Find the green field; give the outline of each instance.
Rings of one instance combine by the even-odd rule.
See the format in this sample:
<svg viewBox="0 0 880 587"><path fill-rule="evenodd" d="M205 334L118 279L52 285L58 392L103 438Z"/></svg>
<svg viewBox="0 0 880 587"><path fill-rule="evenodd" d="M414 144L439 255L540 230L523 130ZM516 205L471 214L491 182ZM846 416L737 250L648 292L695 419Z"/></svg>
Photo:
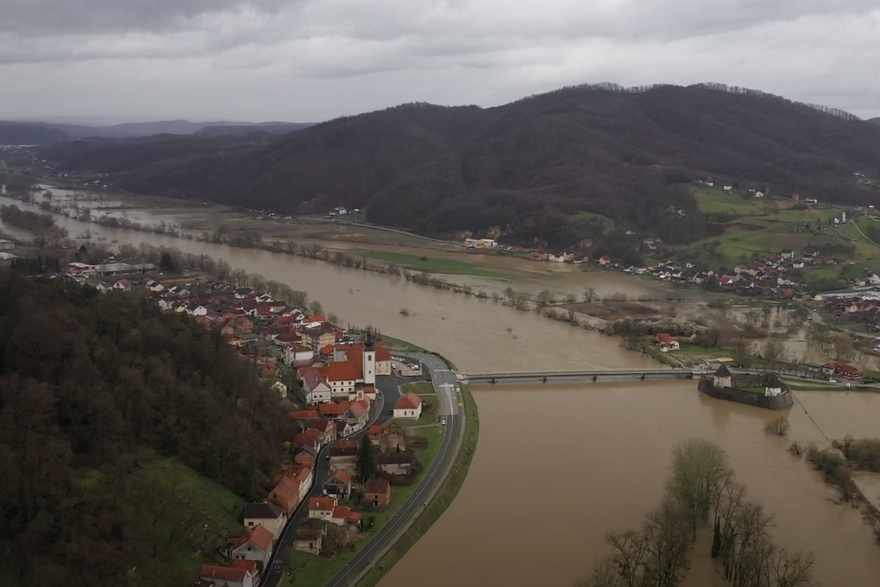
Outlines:
<svg viewBox="0 0 880 587"><path fill-rule="evenodd" d="M693 187L692 191L702 212L709 214L726 213L733 216L727 222L710 225L712 235L686 245L675 247L673 257L680 261L691 261L729 270L739 264L748 263L753 257L764 257L778 253L783 250L792 250L799 255L805 247L814 246L822 248L844 245L855 246L855 255L823 253L823 258L831 256L839 259L840 265L815 269L806 268L804 279L809 283L831 286L838 280L864 275L865 270L880 270L880 248L861 235L855 226L847 224L836 229L839 235L819 233L819 228L835 231L829 225L830 220L841 215L842 208L826 207L812 209L794 208L796 201L745 198L718 188ZM858 222L863 231L874 222L861 217ZM812 228L814 232L795 230L805 225Z"/></svg>
<svg viewBox="0 0 880 587"><path fill-rule="evenodd" d="M409 254L379 251L370 251L363 254L368 258L389 264L393 264L408 270L442 274L459 275L468 275L484 277L509 278L509 276L488 270L472 262L460 260L433 258L425 256L421 257Z"/></svg>
<svg viewBox="0 0 880 587"><path fill-rule="evenodd" d="M726 192L721 187L716 187L710 188L702 186L693 186L691 190L695 197L700 210L706 213L722 213L729 212L744 215L757 215L762 213L762 210L756 205L753 197L746 199L737 194Z"/></svg>

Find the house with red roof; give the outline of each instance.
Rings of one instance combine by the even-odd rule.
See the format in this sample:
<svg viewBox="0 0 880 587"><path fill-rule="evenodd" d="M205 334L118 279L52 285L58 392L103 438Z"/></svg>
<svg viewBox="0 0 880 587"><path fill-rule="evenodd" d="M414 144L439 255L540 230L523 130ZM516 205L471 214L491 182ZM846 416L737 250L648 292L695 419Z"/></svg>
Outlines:
<svg viewBox="0 0 880 587"><path fill-rule="evenodd" d="M655 337L654 342L659 346L661 351L664 352L679 350L680 346L679 342L673 337L667 333L658 333Z"/></svg>
<svg viewBox="0 0 880 587"><path fill-rule="evenodd" d="M334 510L337 505L337 500L335 496L326 496L324 497L313 497L309 499L309 504L308 517L311 519L316 519L324 521L331 521Z"/></svg>
<svg viewBox="0 0 880 587"><path fill-rule="evenodd" d="M395 419L418 419L422 412L422 401L419 396L411 392L409 392L398 400L393 409L393 415Z"/></svg>
<svg viewBox="0 0 880 587"><path fill-rule="evenodd" d="M259 584L256 563L252 561L233 561L232 566L204 565L201 568L199 577L203 581L211 583L216 586L235 587L255 587ZM253 563L253 569L251 569L249 563Z"/></svg>
<svg viewBox="0 0 880 587"><path fill-rule="evenodd" d="M336 428L334 424L331 420L322 418L310 421L308 425L310 430L318 430L318 449L336 440Z"/></svg>
<svg viewBox="0 0 880 587"><path fill-rule="evenodd" d="M338 505L333 510L330 522L338 526L343 527L352 531L358 531L360 528L362 513L352 511L350 507L346 506Z"/></svg>
<svg viewBox="0 0 880 587"><path fill-rule="evenodd" d="M383 509L390 505L391 493L391 487L389 481L382 479L369 479L365 485L365 494L366 500L372 508Z"/></svg>
<svg viewBox="0 0 880 587"><path fill-rule="evenodd" d="M307 446L312 448L317 451L322 447L320 440L321 434L318 430L310 428L296 435L293 443L295 447Z"/></svg>
<svg viewBox="0 0 880 587"><path fill-rule="evenodd" d="M230 558L261 562L264 568L271 556L274 547L275 537L271 531L261 525L256 525L249 529L241 537L231 538L226 542L230 548Z"/></svg>
<svg viewBox="0 0 880 587"><path fill-rule="evenodd" d="M271 501L281 507L287 516L291 515L299 503L299 485L292 479L285 476L278 481L268 496Z"/></svg>
<svg viewBox="0 0 880 587"><path fill-rule="evenodd" d="M851 365L835 361L829 361L824 367L824 371L827 373L839 376L849 380L860 380L863 375L862 371L856 367Z"/></svg>
<svg viewBox="0 0 880 587"><path fill-rule="evenodd" d="M335 496L342 499L346 499L350 496L352 485L352 475L346 471L341 469L332 471L330 475L324 481L322 489L325 494Z"/></svg>

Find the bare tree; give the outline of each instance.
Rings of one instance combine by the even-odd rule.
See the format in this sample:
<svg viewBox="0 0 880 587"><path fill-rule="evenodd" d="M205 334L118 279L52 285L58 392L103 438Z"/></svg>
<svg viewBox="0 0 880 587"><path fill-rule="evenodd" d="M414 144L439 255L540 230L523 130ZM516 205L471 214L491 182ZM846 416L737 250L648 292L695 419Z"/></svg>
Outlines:
<svg viewBox="0 0 880 587"><path fill-rule="evenodd" d="M615 534L610 534L605 538L613 548L612 558L618 570L619 577L625 587L639 587L644 584L645 579L644 570L644 564L647 553L647 543L644 536L632 529L619 535Z"/></svg>
<svg viewBox="0 0 880 587"><path fill-rule="evenodd" d="M589 287L584 290L582 297L583 301L588 303L592 303L596 296L596 291L594 287Z"/></svg>
<svg viewBox="0 0 880 587"><path fill-rule="evenodd" d="M683 581L690 567L689 556L692 544L690 529L691 522L689 514L673 499L667 499L657 510L649 514L643 528L643 534L646 547L646 573L649 584L659 587L675 587Z"/></svg>
<svg viewBox="0 0 880 587"><path fill-rule="evenodd" d="M621 580L615 560L611 556L606 556L599 559L596 563L590 575L586 578L579 578L574 581L572 587L629 587Z"/></svg>
<svg viewBox="0 0 880 587"><path fill-rule="evenodd" d="M674 500L687 512L690 521L692 536L695 540L698 525L708 523L710 513L716 502L720 487L729 480L732 475L725 451L717 445L703 439L690 439L673 447L672 474L667 483L667 489Z"/></svg>
<svg viewBox="0 0 880 587"><path fill-rule="evenodd" d="M775 549L768 560L769 587L811 587L816 584L813 579L813 569L816 557L811 553L804 553L800 551L789 553L784 548Z"/></svg>

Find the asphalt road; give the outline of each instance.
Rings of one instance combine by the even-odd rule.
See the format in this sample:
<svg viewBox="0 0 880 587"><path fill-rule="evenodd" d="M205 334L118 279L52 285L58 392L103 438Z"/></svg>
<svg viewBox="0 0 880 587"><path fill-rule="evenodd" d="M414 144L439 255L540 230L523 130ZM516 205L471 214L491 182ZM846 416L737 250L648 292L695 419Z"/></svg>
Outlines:
<svg viewBox="0 0 880 587"><path fill-rule="evenodd" d="M459 411L456 387L457 377L443 360L433 355L416 354L432 370L432 382L441 402L441 414L445 416L447 423L443 430L444 434L437 456L419 485L404 505L386 525L340 572L327 583L325 587L345 587L353 584L369 571L372 566L396 541L399 535L408 528L430 499L438 487L438 482L444 478L455 455L456 440L464 423L464 418L459 416Z"/></svg>
<svg viewBox="0 0 880 587"><path fill-rule="evenodd" d="M329 473L329 463L325 457L330 453L331 445L326 445L317 456L314 471L314 483L308 495L297 508L278 540L273 556L263 573L261 587L277 587L285 573L295 537L297 528L308 516L308 502L310 497L319 497L323 495L322 489L323 483ZM349 437L359 439L366 435L370 425L388 423L392 418L386 406L393 406L400 397L400 386L407 382L404 378L397 376L377 376L377 382L378 392L372 417L365 428Z"/></svg>

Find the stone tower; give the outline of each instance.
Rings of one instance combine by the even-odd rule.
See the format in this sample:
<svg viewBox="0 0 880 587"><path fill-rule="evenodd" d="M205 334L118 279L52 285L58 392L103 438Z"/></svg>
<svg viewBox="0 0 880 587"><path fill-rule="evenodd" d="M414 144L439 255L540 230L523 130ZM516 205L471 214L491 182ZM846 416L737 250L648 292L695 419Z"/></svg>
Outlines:
<svg viewBox="0 0 880 587"><path fill-rule="evenodd" d="M373 338L371 334L368 334L365 340L363 354L363 375L364 385L370 385L374 386L376 381L376 355Z"/></svg>

